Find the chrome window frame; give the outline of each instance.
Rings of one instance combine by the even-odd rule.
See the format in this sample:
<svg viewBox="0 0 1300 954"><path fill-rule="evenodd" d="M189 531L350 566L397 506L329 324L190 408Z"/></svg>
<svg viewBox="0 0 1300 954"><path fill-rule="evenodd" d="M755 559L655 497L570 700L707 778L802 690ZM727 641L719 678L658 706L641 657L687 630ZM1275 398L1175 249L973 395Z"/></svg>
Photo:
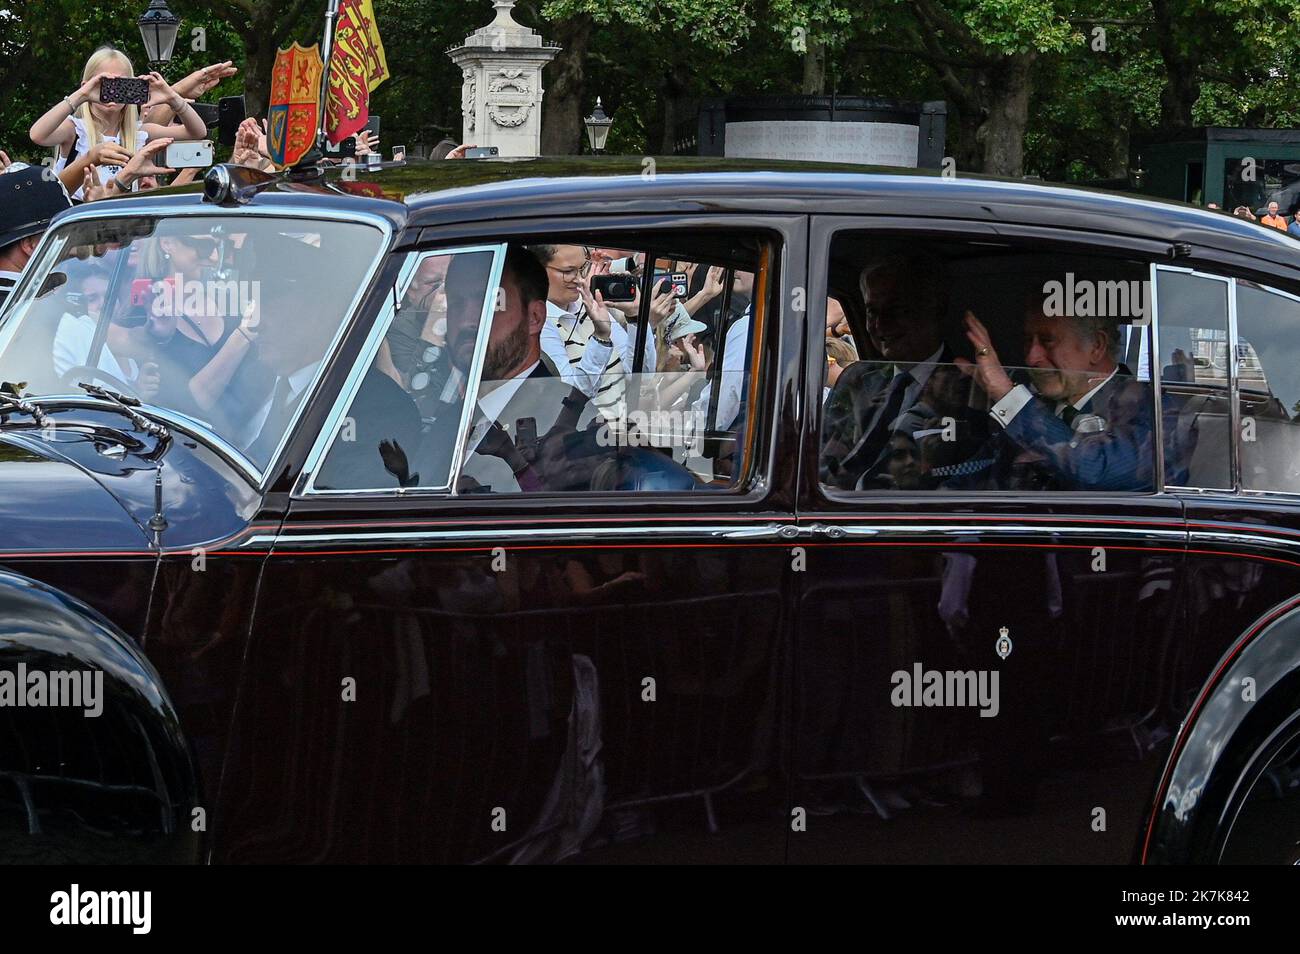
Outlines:
<svg viewBox="0 0 1300 954"><path fill-rule="evenodd" d="M439 496L455 496L454 483L462 461L464 443L475 403L467 399L480 376L505 259L507 245L503 242L462 245L409 252L383 310L374 323L307 457L292 494L295 499L328 497L373 498ZM456 433L456 442L447 479L444 484L406 488L402 487L319 489L314 485L317 473L337 435L347 410L355 399L363 379L370 369L420 263L429 258L441 255L466 254L491 251L493 259L481 312L478 336L467 380L466 395Z"/></svg>
<svg viewBox="0 0 1300 954"><path fill-rule="evenodd" d="M1233 296L1232 303L1234 322L1236 318L1236 290L1242 283L1265 293L1276 295L1300 305L1300 296L1254 280L1233 278ZM1239 476L1236 495L1244 497L1279 498L1286 500L1300 499L1300 490L1294 491L1268 490L1245 487ZM1235 357L1239 343L1235 326L1232 341L1232 350ZM1237 437L1233 444L1240 442L1240 424L1235 432ZM1234 405L1240 414L1239 401L1234 401ZM1300 426L1299 422L1293 426Z"/></svg>
<svg viewBox="0 0 1300 954"><path fill-rule="evenodd" d="M1236 355L1236 278L1182 266L1175 266L1152 263L1151 293L1153 317L1153 381L1155 385L1157 452L1163 489L1173 493L1196 494L1239 494L1241 490L1239 445L1240 419L1237 384L1238 370ZM1188 485L1163 485L1164 463L1163 426L1164 398L1159 372L1163 358L1159 351L1160 304L1159 300L1158 277L1161 272L1187 275L1220 283L1225 287L1227 296L1226 333L1229 357L1228 368L1229 425L1231 438L1229 444L1229 479L1232 487L1203 487Z"/></svg>
<svg viewBox="0 0 1300 954"><path fill-rule="evenodd" d="M32 261L40 261L48 247L61 240L65 227L87 220L139 218L206 218L236 220L243 217L280 218L301 221L317 220L365 225L376 228L382 235L375 256L347 307L315 373L265 468L261 469L226 440L201 422L168 409L148 408L152 411L165 411L168 419L193 436L209 443L240 471L256 490L265 491L268 478L296 429L305 410L321 386L330 358L335 354L392 246L395 230L390 220L375 213L356 210L337 210L306 206L279 206L272 208L249 205L230 208L207 205L179 206L160 203L134 201L123 205L112 202L91 203L70 212L46 232L32 256ZM39 403L87 403L85 394L41 395L35 399ZM8 298L14 302L34 279L35 270L25 269L23 277ZM5 327L9 322L10 309L6 308L0 326L0 353L14 333L11 328L6 336ZM99 402L97 406L108 407L110 402Z"/></svg>

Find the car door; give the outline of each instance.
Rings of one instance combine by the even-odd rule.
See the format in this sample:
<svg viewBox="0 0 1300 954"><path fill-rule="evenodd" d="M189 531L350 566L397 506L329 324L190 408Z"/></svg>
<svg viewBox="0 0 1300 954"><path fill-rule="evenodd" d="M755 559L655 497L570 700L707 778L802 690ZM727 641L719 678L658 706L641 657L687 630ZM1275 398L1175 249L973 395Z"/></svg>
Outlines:
<svg viewBox="0 0 1300 954"><path fill-rule="evenodd" d="M1050 232L1022 238L975 224L942 221L923 231L912 222L824 217L813 220L811 281L806 435L799 506L800 535L808 542L808 566L799 581L793 705L794 805L807 809L807 831L791 835L791 861L952 862L1127 861L1177 719L1167 705L1164 667L1180 633L1178 585L1184 542L1180 502L1162 490L1154 450L1161 438L1151 405L1149 322L1133 300L1109 333L1062 313L1058 325L1030 326L1088 282L1113 280L1140 296L1148 265L1138 256L1053 245ZM991 355L1029 402L1018 412L1053 420L1052 404L1027 386L1052 388L1068 374L1028 365L1076 340L1121 359L1113 377L1090 373L1088 387L1103 382L1073 420L1013 439L965 362L978 358L966 333L968 312L989 329ZM850 318L858 363L842 368L844 341L825 347L836 362L828 366L819 320L831 296ZM1107 466L1085 467L1072 452L1092 439L1109 441ZM1093 405L1108 387L1126 397ZM1069 440L1046 439L1062 426ZM1048 340L1079 328L1078 338Z"/></svg>
<svg viewBox="0 0 1300 954"><path fill-rule="evenodd" d="M1271 768L1256 752L1295 738L1284 726L1295 706L1278 703L1297 666L1293 635L1278 620L1295 607L1300 590L1299 517L1294 503L1300 488L1300 432L1293 420L1300 397L1296 352L1300 300L1278 280L1238 277L1208 261L1194 268L1164 265L1155 267L1156 308L1163 401L1176 410L1186 462L1174 493L1184 501L1189 529L1185 633L1170 661L1170 704L1187 714L1169 772L1157 794L1158 821L1142 847L1146 860L1295 864L1300 836L1294 793L1295 762L1282 753ZM1211 733L1217 740L1212 747L1202 742ZM1224 794L1236 788L1237 802Z"/></svg>
<svg viewBox="0 0 1300 954"><path fill-rule="evenodd" d="M453 413L451 463L406 453L417 475L387 487L377 458L349 470L349 445L375 441L367 396L414 278L431 258L445 258L449 313L461 307L463 275L477 273L478 336L467 379L477 381L492 360L488 340L499 308L514 309L509 232L531 231L533 241L590 241L586 235L536 235L537 224L494 223L489 241L442 240L412 253L309 453L261 587L237 732L240 744L226 807L230 828L222 853L227 860L381 860L480 862L578 860L782 860L788 823L778 732L791 568L784 537L793 532L793 465L777 448L787 440L801 316L782 315L787 287L802 284L803 218L738 221L735 228L764 236L745 374L744 465L720 492L654 492L654 479L560 492L465 491L478 410L462 397L430 413L426 380L400 374L430 433ZM717 223L667 221L639 226L624 247L653 247L656 234ZM551 424L540 415L511 421L508 435L522 446L527 419L545 436Z"/></svg>

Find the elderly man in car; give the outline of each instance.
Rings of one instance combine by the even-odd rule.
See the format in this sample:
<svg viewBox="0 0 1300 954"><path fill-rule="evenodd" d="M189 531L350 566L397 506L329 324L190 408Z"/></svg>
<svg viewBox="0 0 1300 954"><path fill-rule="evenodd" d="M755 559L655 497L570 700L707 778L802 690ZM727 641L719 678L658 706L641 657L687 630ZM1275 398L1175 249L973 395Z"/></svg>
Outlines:
<svg viewBox="0 0 1300 954"><path fill-rule="evenodd" d="M956 363L984 389L992 403L990 415L1002 431L992 439L995 447L994 462L990 478L1000 487L1023 487L1027 479L1048 484L1036 489L1134 491L1153 489L1155 453L1151 386L1134 379L1129 369L1118 362L1120 341L1117 323L1112 318L1051 316L1044 313L1042 295L1029 296L1023 330L1029 385L1015 383L999 358L988 330L971 311L965 314L966 334L974 349L974 361L959 357Z"/></svg>
<svg viewBox="0 0 1300 954"><path fill-rule="evenodd" d="M968 385L952 365L953 357L943 338L943 322L947 305L947 283L942 263L924 255L888 257L871 262L862 270L859 281L866 312L866 328L871 346L881 359L858 361L842 371L825 403L821 460L822 483L844 489L870 489L888 478L890 441L900 421L910 417L948 417L960 422L959 430L969 431ZM936 402L937 395L953 399Z"/></svg>

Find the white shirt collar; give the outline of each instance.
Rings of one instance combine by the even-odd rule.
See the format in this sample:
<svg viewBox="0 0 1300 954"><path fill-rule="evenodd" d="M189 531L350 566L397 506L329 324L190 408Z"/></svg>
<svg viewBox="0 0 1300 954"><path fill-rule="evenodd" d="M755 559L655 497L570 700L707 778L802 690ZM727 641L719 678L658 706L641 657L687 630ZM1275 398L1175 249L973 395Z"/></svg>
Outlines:
<svg viewBox="0 0 1300 954"><path fill-rule="evenodd" d="M1118 365L1110 374L1095 387L1089 391L1073 404L1074 409L1081 411L1096 394L1102 388L1114 377L1118 370ZM1059 404L1056 410L1058 417L1063 410L1065 404Z"/></svg>
<svg viewBox="0 0 1300 954"><path fill-rule="evenodd" d="M581 298L574 301L569 307L563 307L547 300L547 310L548 316L561 321L566 318L572 319L576 318L582 306Z"/></svg>
<svg viewBox="0 0 1300 954"><path fill-rule="evenodd" d="M498 384L486 394L481 394L477 405L487 420L497 420L529 375L531 375L540 363L540 359L515 376ZM504 427L506 422L501 422Z"/></svg>
<svg viewBox="0 0 1300 954"><path fill-rule="evenodd" d="M896 364L896 369L908 371L916 384L923 388L937 366L942 355L943 347L942 343L932 354L923 361L910 366L902 364Z"/></svg>
<svg viewBox="0 0 1300 954"><path fill-rule="evenodd" d="M13 280L15 283L21 277L21 273L0 269L0 278L7 278Z"/></svg>

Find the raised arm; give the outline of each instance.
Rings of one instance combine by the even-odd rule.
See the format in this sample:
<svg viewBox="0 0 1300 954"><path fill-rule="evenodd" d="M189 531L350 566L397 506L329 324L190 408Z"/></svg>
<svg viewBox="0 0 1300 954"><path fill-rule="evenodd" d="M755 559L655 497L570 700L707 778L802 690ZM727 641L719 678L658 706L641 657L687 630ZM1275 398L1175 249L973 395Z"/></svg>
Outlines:
<svg viewBox="0 0 1300 954"><path fill-rule="evenodd" d="M100 83L105 78L115 74L104 72L96 75L81 85L77 90L54 105L33 124L28 133L34 144L40 146L57 146L64 152L74 144L76 135L75 128L71 120L77 109L86 102L99 102Z"/></svg>
<svg viewBox="0 0 1300 954"><path fill-rule="evenodd" d="M143 125L150 139L167 138L186 140L197 140L205 138L207 133L207 126L191 104L172 87L165 80L158 72L152 72L138 78L148 80L150 88L150 97L145 109L152 109L162 105L169 105L178 121L168 125L162 125L150 122Z"/></svg>

